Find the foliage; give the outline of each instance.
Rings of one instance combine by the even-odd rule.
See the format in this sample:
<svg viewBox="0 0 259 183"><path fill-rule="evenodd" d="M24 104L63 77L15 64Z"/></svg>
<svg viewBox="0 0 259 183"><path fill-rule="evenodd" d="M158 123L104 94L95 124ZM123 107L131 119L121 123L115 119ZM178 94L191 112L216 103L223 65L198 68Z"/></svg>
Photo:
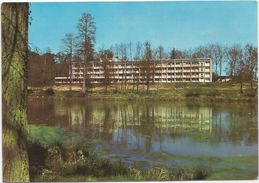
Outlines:
<svg viewBox="0 0 259 183"><path fill-rule="evenodd" d="M48 95L54 95L55 93L53 89L51 88L46 88L48 89L44 92Z"/></svg>
<svg viewBox="0 0 259 183"><path fill-rule="evenodd" d="M204 179L208 176L208 172L206 170L197 168L189 170L181 169L171 169L167 167L154 167L147 170L140 169L134 165L130 166L120 160L118 161L113 161L109 159L99 157L97 153L88 145L83 142L67 145L69 144L63 142L70 138L67 133L60 129L42 126L30 125L29 137L30 145L30 156L34 156L33 152L36 152L36 148L42 144L43 148L42 154L37 154L43 159L43 163L34 165L41 167L38 171L32 171L31 174L36 173L32 176L34 181L59 181L70 180L65 177L80 177L84 176L86 180L88 176L98 180L161 180L185 180ZM33 166L32 161L29 166Z"/></svg>
<svg viewBox="0 0 259 183"><path fill-rule="evenodd" d="M192 89L188 89L185 94L186 97L199 97L201 94L201 90L198 88L194 88Z"/></svg>
<svg viewBox="0 0 259 183"><path fill-rule="evenodd" d="M44 53L46 54L40 55L39 53L31 52L29 54L29 71L28 75L29 77L28 84L31 86L39 86L50 85L54 84L55 72L55 65L56 65L54 61L55 55L49 52Z"/></svg>
<svg viewBox="0 0 259 183"><path fill-rule="evenodd" d="M42 145L42 146L46 148L47 147L56 145L61 143L65 143L68 139L68 137L65 133L65 131L59 128L53 128L45 126L29 125L28 128L28 140L33 143L37 143Z"/></svg>

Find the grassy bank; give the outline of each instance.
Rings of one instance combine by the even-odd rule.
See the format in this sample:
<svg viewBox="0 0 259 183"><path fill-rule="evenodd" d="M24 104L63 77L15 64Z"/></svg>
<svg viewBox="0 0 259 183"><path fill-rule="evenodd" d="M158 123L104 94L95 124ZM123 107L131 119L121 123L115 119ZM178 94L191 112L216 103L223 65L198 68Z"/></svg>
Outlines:
<svg viewBox="0 0 259 183"><path fill-rule="evenodd" d="M43 126L30 125L28 130L29 152L29 160L31 181L108 181L106 180L122 181L159 180L159 181L172 180L199 180L206 179L209 175L208 169L200 167L182 168L170 168L163 166L157 166L147 169L143 169L137 166L127 164L119 160L115 161L105 158L98 157L98 152L92 146L97 142L81 140L74 134L70 134L59 128L54 128Z"/></svg>
<svg viewBox="0 0 259 183"><path fill-rule="evenodd" d="M240 93L240 84L233 82L221 83L221 82L214 83L178 83L155 85L151 85L149 92L147 92L145 86L139 86L138 92L131 84L125 88L121 89L119 85L114 85L109 87L107 91L105 91L105 88L99 86L94 88L89 89L85 94L81 92L80 86L73 86L71 91L68 90L69 86L58 86L33 88L29 90L29 95L34 96L46 97L47 96L54 96L58 98L71 97L81 97L94 99L129 100L147 100L170 101L184 101L186 100L196 102L252 102L257 102L257 90L251 90L249 83L245 83L243 87L243 93ZM257 88L257 83L254 83L254 88Z"/></svg>

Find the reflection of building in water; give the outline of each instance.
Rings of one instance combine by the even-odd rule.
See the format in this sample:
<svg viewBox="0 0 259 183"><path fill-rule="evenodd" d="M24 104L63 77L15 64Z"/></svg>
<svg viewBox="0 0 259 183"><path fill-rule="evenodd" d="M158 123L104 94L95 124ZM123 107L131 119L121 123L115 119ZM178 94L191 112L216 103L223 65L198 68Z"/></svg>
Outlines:
<svg viewBox="0 0 259 183"><path fill-rule="evenodd" d="M140 128L140 132L146 130L142 128L154 128L169 132L175 132L180 135L180 133L186 134L185 133L201 131L203 132L210 133L212 129L212 108L207 107L179 105L162 104L156 105L133 105L135 104L127 105L97 105L93 107L90 111L86 112L86 110L90 106L76 104L74 103L69 105L62 102L56 102L56 113L62 115L67 114L69 121L69 125L80 125L84 124L91 125L91 127L95 127L99 134L103 134L105 136L109 136L117 129Z"/></svg>
<svg viewBox="0 0 259 183"><path fill-rule="evenodd" d="M191 129L201 131L211 131L212 119L212 109L207 107L203 107L191 108L191 109L185 106L183 107L178 105L177 107L170 107L172 108L165 107L161 107L157 110L155 115L157 116L158 123L156 123L156 126L162 128L170 128L182 130L185 129L189 130Z"/></svg>
<svg viewBox="0 0 259 183"><path fill-rule="evenodd" d="M120 108L120 110L116 111L110 111L113 119L114 119L114 128L128 127L135 126L140 126L143 121L143 116L145 120L151 120L146 123L153 121L156 128L161 128L166 129L170 128L185 129L195 129L201 131L211 131L212 110L211 108L205 107L189 108L185 106L163 106L159 105L159 107L151 106L147 114L144 108L138 108L137 110L133 107L127 107L127 109ZM93 117L92 122L96 124L102 124L104 117L104 111L93 111Z"/></svg>

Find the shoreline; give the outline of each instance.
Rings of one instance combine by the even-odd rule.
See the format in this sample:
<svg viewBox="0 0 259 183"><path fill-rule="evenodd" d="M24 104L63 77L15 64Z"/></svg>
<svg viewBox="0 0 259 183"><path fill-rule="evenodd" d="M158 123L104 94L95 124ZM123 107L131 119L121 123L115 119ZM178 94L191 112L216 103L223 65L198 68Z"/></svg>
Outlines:
<svg viewBox="0 0 259 183"><path fill-rule="evenodd" d="M138 91L131 89L133 88L122 89L118 89L118 85L111 87L106 91L104 87L98 87L89 89L86 93L82 93L80 87L73 86L71 92L68 85L60 86L33 87L28 88L28 95L31 99L31 97L40 97L42 98L47 97L51 97L59 99L70 98L79 98L93 100L112 100L135 101L143 101L141 100L155 101L188 102L200 102L204 103L209 102L215 102L248 103L258 103L258 98L256 90L251 93L248 85L244 85L243 94L240 94L239 89L239 85L236 83L227 84L225 83L212 83L208 84L182 84L184 85L175 84L156 86L151 86L149 93L141 86Z"/></svg>

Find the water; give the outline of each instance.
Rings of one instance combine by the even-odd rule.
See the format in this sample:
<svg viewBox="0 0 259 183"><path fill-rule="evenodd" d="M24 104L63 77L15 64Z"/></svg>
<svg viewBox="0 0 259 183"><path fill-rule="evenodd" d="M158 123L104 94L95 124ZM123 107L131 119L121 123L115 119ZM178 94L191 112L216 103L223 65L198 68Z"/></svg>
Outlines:
<svg viewBox="0 0 259 183"><path fill-rule="evenodd" d="M257 157L258 151L258 129L257 104L225 103L197 104L186 103L138 101L137 102L89 100L78 98L58 100L51 98L28 98L28 115L30 123L58 127L65 129L69 132L75 132L85 139L100 139L103 143L99 147L107 152L104 156L116 159L116 157L130 163L137 162L144 166L148 166L156 164L171 166L175 166L185 164L195 164L208 163L207 159L204 163L204 157L220 159L221 160L213 164L213 168L217 167L232 166L238 166L240 170L253 171L257 172L257 161L251 163L239 165L240 159L246 157L253 156ZM226 158L235 158L234 159L228 166Z"/></svg>

